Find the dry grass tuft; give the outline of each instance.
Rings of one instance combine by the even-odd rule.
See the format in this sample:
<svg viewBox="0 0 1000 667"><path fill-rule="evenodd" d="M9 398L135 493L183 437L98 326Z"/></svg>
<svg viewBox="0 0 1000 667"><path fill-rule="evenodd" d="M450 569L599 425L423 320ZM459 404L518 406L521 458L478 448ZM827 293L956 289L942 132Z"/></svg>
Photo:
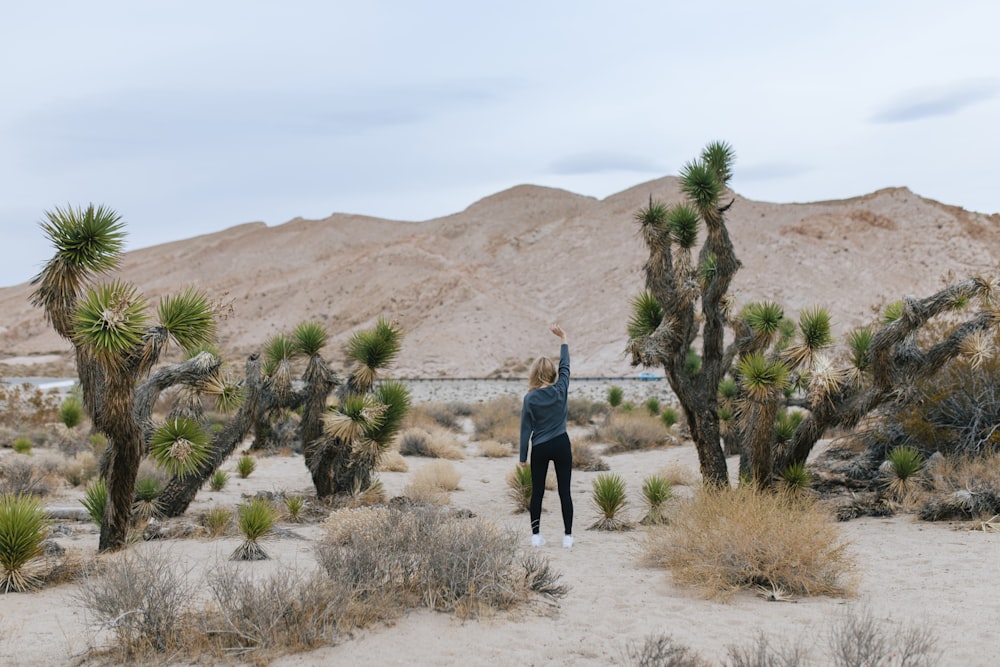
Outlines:
<svg viewBox="0 0 1000 667"><path fill-rule="evenodd" d="M496 440L486 440L479 443L479 452L481 456L491 458L504 458L514 454L514 446L508 442L500 442Z"/></svg>
<svg viewBox="0 0 1000 667"><path fill-rule="evenodd" d="M751 590L758 586L784 590L793 595L850 595L852 587L848 577L854 565L830 516L807 497L760 491L749 486L736 489L699 489L693 498L679 504L668 527L649 530L645 556L649 563L670 569L676 581L702 589L707 595L724 598L739 590Z"/></svg>
<svg viewBox="0 0 1000 667"><path fill-rule="evenodd" d="M399 451L392 449L383 453L379 460L377 470L380 472L408 472L409 466L403 456Z"/></svg>
<svg viewBox="0 0 1000 667"><path fill-rule="evenodd" d="M520 437L520 423L521 401L515 396L502 396L487 402L476 404L471 415L474 428L474 439L480 441L489 439L511 442L518 442Z"/></svg>
<svg viewBox="0 0 1000 667"><path fill-rule="evenodd" d="M461 476L453 464L447 461L433 461L422 467L415 472L410 483L404 489L404 495L412 499L436 505L444 505L451 501L449 492L458 489Z"/></svg>
<svg viewBox="0 0 1000 667"><path fill-rule="evenodd" d="M406 456L418 456L456 460L464 459L464 452L458 438L454 433L441 428L432 428L428 429L420 428L413 428L403 431L398 438L398 448L401 455Z"/></svg>
<svg viewBox="0 0 1000 667"><path fill-rule="evenodd" d="M671 435L659 419L648 414L637 412L616 412L611 414L606 422L596 429L593 440L609 443L604 453L613 454L648 449L679 444L675 437Z"/></svg>
<svg viewBox="0 0 1000 667"><path fill-rule="evenodd" d="M600 456L589 442L575 440L571 442L572 450L572 454L573 468L581 471L594 472L606 471L610 469L609 465Z"/></svg>
<svg viewBox="0 0 1000 667"><path fill-rule="evenodd" d="M672 486L681 486L692 487L697 486L700 482L700 476L689 468L680 464L674 463L666 466L660 470L657 474L662 477Z"/></svg>

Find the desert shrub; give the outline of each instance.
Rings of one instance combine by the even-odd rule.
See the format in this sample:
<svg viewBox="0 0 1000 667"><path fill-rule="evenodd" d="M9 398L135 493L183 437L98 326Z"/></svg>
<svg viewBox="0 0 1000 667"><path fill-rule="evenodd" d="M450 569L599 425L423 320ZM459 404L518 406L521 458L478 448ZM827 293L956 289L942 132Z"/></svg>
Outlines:
<svg viewBox="0 0 1000 667"><path fill-rule="evenodd" d="M487 440L479 443L479 452L481 456L492 458L502 458L510 456L514 453L514 449L511 443L505 443L494 440Z"/></svg>
<svg viewBox="0 0 1000 667"><path fill-rule="evenodd" d="M876 665L890 667L931 667L940 663L941 656L932 626L915 625L903 626L893 623L891 629L878 625L868 608L860 610L852 609L829 632L830 664L840 667L852 667L858 665Z"/></svg>
<svg viewBox="0 0 1000 667"><path fill-rule="evenodd" d="M474 439L479 441L492 439L507 442L519 442L520 434L520 422L521 402L516 396L502 396L486 402L480 403L475 405L471 416L474 429Z"/></svg>
<svg viewBox="0 0 1000 667"><path fill-rule="evenodd" d="M14 452L20 454L31 454L32 448L32 443L31 439L25 436L19 436L13 440L11 446Z"/></svg>
<svg viewBox="0 0 1000 667"><path fill-rule="evenodd" d="M244 454L236 461L236 471L241 478L247 478L256 470L256 461L252 456Z"/></svg>
<svg viewBox="0 0 1000 667"><path fill-rule="evenodd" d="M62 475L70 485L76 487L88 482L96 476L97 472L97 461L93 454L89 451L76 452L72 460L67 461L63 464Z"/></svg>
<svg viewBox="0 0 1000 667"><path fill-rule="evenodd" d="M643 480L642 491L643 497L647 507L647 513L640 522L645 525L658 525L664 523L666 518L663 514L665 504L673 495L671 485L664 477L657 475L650 475Z"/></svg>
<svg viewBox="0 0 1000 667"><path fill-rule="evenodd" d="M506 482L508 487L508 496L514 503L515 509L515 513L525 512L529 510L530 501L532 493L532 487L531 468L529 463L523 466L518 464L509 472L506 478Z"/></svg>
<svg viewBox="0 0 1000 667"><path fill-rule="evenodd" d="M570 396L567 402L567 418L568 422L579 425L585 425L590 424L592 420L606 413L607 411L607 405L603 402L594 400L584 397Z"/></svg>
<svg viewBox="0 0 1000 667"><path fill-rule="evenodd" d="M447 403L429 402L411 406L406 418L407 426L412 427L434 425L451 430L458 430L460 426L459 419L470 414L471 409L467 404L459 403Z"/></svg>
<svg viewBox="0 0 1000 667"><path fill-rule="evenodd" d="M754 484L733 489L700 488L690 500L682 501L673 512L669 526L649 530L645 549L648 562L669 568L675 581L702 589L708 595L725 597L737 590L759 586L796 595L847 595L852 590L848 579L853 563L829 515L807 496L760 491Z"/></svg>
<svg viewBox="0 0 1000 667"><path fill-rule="evenodd" d="M673 463L662 468L657 474L665 479L672 487L681 486L693 487L700 483L700 475L687 467L677 463Z"/></svg>
<svg viewBox="0 0 1000 667"><path fill-rule="evenodd" d="M950 457L934 456L926 467L932 494L919 510L920 518L928 521L955 519L983 519L1000 514L1000 453L988 453L981 455L970 455Z"/></svg>
<svg viewBox="0 0 1000 667"><path fill-rule="evenodd" d="M781 472L783 486L790 491L801 491L809 488L812 482L812 478L804 463L793 463Z"/></svg>
<svg viewBox="0 0 1000 667"><path fill-rule="evenodd" d="M60 406L59 412L60 420L66 427L71 429L80 424L83 418L83 407L79 398L74 395L69 395L63 401Z"/></svg>
<svg viewBox="0 0 1000 667"><path fill-rule="evenodd" d="M59 409L61 398L57 389L46 393L28 383L17 386L0 385L0 423L7 425L17 430L33 427L40 427L50 423L58 421Z"/></svg>
<svg viewBox="0 0 1000 667"><path fill-rule="evenodd" d="M669 635L663 634L646 636L640 647L630 643L626 648L624 664L633 667L706 667L710 665L690 648L676 642Z"/></svg>
<svg viewBox="0 0 1000 667"><path fill-rule="evenodd" d="M621 515L628 504L626 497L624 480L620 475L612 473L602 473L596 476L592 483L592 501L599 514L599 519L589 527L592 529L617 531L630 529L630 523Z"/></svg>
<svg viewBox="0 0 1000 667"><path fill-rule="evenodd" d="M887 490L892 497L898 500L904 499L914 488L917 477L924 467L925 463L924 458L918 450L912 447L902 446L897 446L890 451L887 456L885 471L885 483Z"/></svg>
<svg viewBox="0 0 1000 667"><path fill-rule="evenodd" d="M777 646L761 631L749 645L731 645L727 647L728 667L797 667L809 665L808 653L800 641L789 645L783 644ZM858 663L858 667L866 665L871 663Z"/></svg>
<svg viewBox="0 0 1000 667"><path fill-rule="evenodd" d="M383 453L379 460L377 470L381 472L408 472L409 468L408 464L400 452L394 449L390 449Z"/></svg>
<svg viewBox="0 0 1000 667"><path fill-rule="evenodd" d="M621 387L614 385L608 388L606 396L608 405L612 408L617 408L622 404L624 397L624 392Z"/></svg>
<svg viewBox="0 0 1000 667"><path fill-rule="evenodd" d="M46 496L52 492L53 486L53 477L44 462L40 463L23 457L10 457L0 462L0 494Z"/></svg>
<svg viewBox="0 0 1000 667"><path fill-rule="evenodd" d="M551 598L561 597L566 591L543 559L522 557L515 533L480 518L462 518L432 507L416 507L412 509L384 508L335 512L324 524L327 533L317 546L317 560L332 579L346 586L357 616L368 621L389 618L410 607L420 606L474 616L484 610L508 609L533 591Z"/></svg>
<svg viewBox="0 0 1000 667"><path fill-rule="evenodd" d="M678 421L678 417L676 409L671 407L664 407L660 414L660 419L663 425L668 429L674 426Z"/></svg>
<svg viewBox="0 0 1000 667"><path fill-rule="evenodd" d="M437 505L444 505L451 501L449 492L459 488L460 475L454 465L447 461L433 461L422 467L414 473L410 483L404 489L404 495L412 499L426 502Z"/></svg>
<svg viewBox="0 0 1000 667"><path fill-rule="evenodd" d="M415 428L402 432L399 437L399 453L405 456L418 456L456 460L465 458L460 443L454 433L440 428L425 429Z"/></svg>
<svg viewBox="0 0 1000 667"><path fill-rule="evenodd" d="M30 495L14 494L2 494L0 498L0 588L5 594L14 591L27 591L36 588L41 581L31 569L29 564L43 554L43 541L48 535L50 523L42 506L38 499Z"/></svg>
<svg viewBox="0 0 1000 667"><path fill-rule="evenodd" d="M573 468L578 470L592 472L597 472L609 470L609 466L600 456L592 445L585 441L578 441L574 440L571 445L572 449L572 460Z"/></svg>
<svg viewBox="0 0 1000 667"><path fill-rule="evenodd" d="M211 490L217 492L224 489L229 480L229 474L222 470L216 469L209 478L209 483Z"/></svg>
<svg viewBox="0 0 1000 667"><path fill-rule="evenodd" d="M188 577L188 573L183 563L163 549L132 549L101 560L96 567L85 576L76 597L77 602L104 628L115 633L118 649L123 659L140 656L149 652L163 653L171 651L182 645L186 636L198 634L192 626L188 606L193 595L196 582Z"/></svg>
<svg viewBox="0 0 1000 667"><path fill-rule="evenodd" d="M645 401L644 405L650 415L654 417L659 417L661 410L661 404L658 398L654 397L650 397Z"/></svg>
<svg viewBox="0 0 1000 667"><path fill-rule="evenodd" d="M207 579L207 587L211 591L213 604L204 613L201 624L208 629L214 650L221 655L238 656L253 654L259 662L266 663L269 653L276 651L304 651L333 643L338 638L338 627L345 605L343 589L319 571L305 576L286 569L278 570L263 578L232 566L212 570Z"/></svg>
<svg viewBox="0 0 1000 667"><path fill-rule="evenodd" d="M284 497L284 501L285 513L289 520L296 523L302 520L304 510L306 505L306 501L304 497L299 495L289 495Z"/></svg>
<svg viewBox="0 0 1000 667"><path fill-rule="evenodd" d="M598 441L610 443L604 452L610 454L641 450L675 443L674 438L667 433L662 423L657 419L644 414L618 412L612 414L606 422L597 429L593 437Z"/></svg>
<svg viewBox="0 0 1000 667"><path fill-rule="evenodd" d="M275 521L275 510L269 501L261 497L253 497L239 507L237 524L244 538L243 542L231 555L232 560L264 560L269 557L260 544L260 540L264 538L272 529Z"/></svg>
<svg viewBox="0 0 1000 667"><path fill-rule="evenodd" d="M233 511L227 507L217 506L207 510L202 518L202 523L211 537L216 537L223 535L232 524L233 516Z"/></svg>
<svg viewBox="0 0 1000 667"><path fill-rule="evenodd" d="M80 501L88 513L93 523L100 527L102 524L108 497L108 490L105 478L97 478L90 483L85 489L84 496Z"/></svg>

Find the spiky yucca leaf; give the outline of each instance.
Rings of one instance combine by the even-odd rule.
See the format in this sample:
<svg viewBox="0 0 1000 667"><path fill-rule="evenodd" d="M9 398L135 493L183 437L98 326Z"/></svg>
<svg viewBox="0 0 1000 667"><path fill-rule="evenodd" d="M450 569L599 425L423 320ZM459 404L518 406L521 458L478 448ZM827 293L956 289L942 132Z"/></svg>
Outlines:
<svg viewBox="0 0 1000 667"><path fill-rule="evenodd" d="M897 446L887 454L887 460L889 464L886 474L886 483L889 491L896 499L903 499L914 486L914 479L923 469L925 465L925 459L917 449L907 446Z"/></svg>
<svg viewBox="0 0 1000 667"><path fill-rule="evenodd" d="M903 313L904 304L902 300L887 304L883 310L882 319L882 324L890 324L901 318Z"/></svg>
<svg viewBox="0 0 1000 667"><path fill-rule="evenodd" d="M806 468L805 463L793 463L781 472L785 487L791 491L801 491L808 488L812 482L812 477Z"/></svg>
<svg viewBox="0 0 1000 667"><path fill-rule="evenodd" d="M693 161L685 164L680 171L681 187L682 192L701 210L716 207L721 193L721 187L714 170L701 161Z"/></svg>
<svg viewBox="0 0 1000 667"><path fill-rule="evenodd" d="M847 341L851 356L852 365L859 370L863 370L867 369L869 363L868 354L874 335L870 328L865 327L852 330L847 336Z"/></svg>
<svg viewBox="0 0 1000 667"><path fill-rule="evenodd" d="M715 277L717 273L718 256L714 253L708 253L705 257L699 268L699 277L702 285L702 289L706 289ZM722 306L727 313L732 304L728 302Z"/></svg>
<svg viewBox="0 0 1000 667"><path fill-rule="evenodd" d="M204 293L192 287L187 287L177 294L161 297L157 311L159 322L167 331L170 336L182 349L187 350L210 344L214 339L216 331L216 323L212 304Z"/></svg>
<svg viewBox="0 0 1000 667"><path fill-rule="evenodd" d="M116 280L92 287L78 303L75 318L75 343L91 349L100 357L110 361L122 360L126 354L141 344L147 322L146 301L133 285Z"/></svg>
<svg viewBox="0 0 1000 667"><path fill-rule="evenodd" d="M263 349L264 359L263 370L266 375L273 376L283 362L288 362L296 355L296 349L292 339L284 334L279 333L271 336L266 340Z"/></svg>
<svg viewBox="0 0 1000 667"><path fill-rule="evenodd" d="M667 479L659 475L650 475L643 480L642 491L647 507L647 515L639 522L645 525L659 525L665 523L665 518L663 514L663 506L673 495L671 484Z"/></svg>
<svg viewBox="0 0 1000 667"><path fill-rule="evenodd" d="M717 393L719 398L723 400L731 400L736 397L738 389L738 385L735 379L729 376L726 376L720 380Z"/></svg>
<svg viewBox="0 0 1000 667"><path fill-rule="evenodd" d="M358 362L360 366L352 375L354 385L363 391L367 391L374 382L377 371L384 369L393 363L400 352L402 332L397 324L380 318L375 327L372 329L355 333L348 342L347 351L349 356Z"/></svg>
<svg viewBox="0 0 1000 667"><path fill-rule="evenodd" d="M667 215L671 238L679 247L686 249L692 249L697 241L697 236L701 220L697 211L688 204L677 204L670 209Z"/></svg>
<svg viewBox="0 0 1000 667"><path fill-rule="evenodd" d="M515 512L524 512L529 510L530 501L532 493L532 481L530 464L525 464L524 466L518 465L509 473L506 479L508 488L508 497L515 502Z"/></svg>
<svg viewBox="0 0 1000 667"><path fill-rule="evenodd" d="M323 416L323 431L327 436L347 442L352 442L366 436L371 432L377 430L387 408L373 396L367 395L347 394L337 408L332 409Z"/></svg>
<svg viewBox="0 0 1000 667"><path fill-rule="evenodd" d="M789 370L783 361L769 359L760 353L752 353L741 357L737 365L737 371L740 377L741 384L751 399L759 401L785 389L789 382Z"/></svg>
<svg viewBox="0 0 1000 667"><path fill-rule="evenodd" d="M229 475L225 471L219 470L215 470L209 478L209 482L210 488L214 491L221 491L225 487L229 480Z"/></svg>
<svg viewBox="0 0 1000 667"><path fill-rule="evenodd" d="M296 351L308 357L311 357L317 354L327 345L328 339L328 333L324 326L317 322L303 322L297 325L292 335L293 342Z"/></svg>
<svg viewBox="0 0 1000 667"><path fill-rule="evenodd" d="M86 209L80 208L55 209L45 213L46 221L40 225L56 250L56 258L64 265L87 273L101 273L117 268L125 240L124 223L118 213L103 206L95 207L91 203Z"/></svg>
<svg viewBox="0 0 1000 667"><path fill-rule="evenodd" d="M793 437L796 430L804 417L802 412L797 411L781 410L776 416L774 427L774 431L775 441L780 444L788 441Z"/></svg>
<svg viewBox="0 0 1000 667"><path fill-rule="evenodd" d="M984 363L994 355L996 351L995 340L992 334L986 331L979 330L974 332L961 341L960 348L961 352L969 361L972 368L977 370L981 368Z"/></svg>
<svg viewBox="0 0 1000 667"><path fill-rule="evenodd" d="M377 442L384 446L388 445L397 434L408 411L411 403L411 397L409 389L401 382L393 380L387 380L380 383L375 393L375 400L385 408L377 424L368 430L368 436Z"/></svg>
<svg viewBox="0 0 1000 667"><path fill-rule="evenodd" d="M0 589L5 593L12 591L26 591L34 589L38 584L37 580L25 570L28 563L42 554L44 541L47 536L50 522L44 509L38 499L30 495L14 494L5 494L0 497Z"/></svg>
<svg viewBox="0 0 1000 667"><path fill-rule="evenodd" d="M592 525L591 529L606 530L623 530L629 527L628 522L620 516L628 504L626 497L624 479L616 473L600 473L592 482L592 494L591 498L600 515L599 520Z"/></svg>
<svg viewBox="0 0 1000 667"><path fill-rule="evenodd" d="M105 478L97 478L86 487L83 498L80 502L87 511L91 519L96 525L101 526L103 521L107 502L108 492Z"/></svg>
<svg viewBox="0 0 1000 667"><path fill-rule="evenodd" d="M663 309L650 291L645 290L632 299L631 316L629 320L627 332L631 341L642 337L651 335L661 324L664 314Z"/></svg>
<svg viewBox="0 0 1000 667"><path fill-rule="evenodd" d="M771 301L748 303L743 312L743 317L757 336L766 341L771 341L779 329L784 318L783 309L777 304Z"/></svg>
<svg viewBox="0 0 1000 667"><path fill-rule="evenodd" d="M245 393L242 380L227 373L215 372L203 380L199 388L203 393L214 398L216 409L223 413L230 413L240 407L245 399Z"/></svg>
<svg viewBox="0 0 1000 667"><path fill-rule="evenodd" d="M256 469L256 460L251 456L247 454L244 454L237 459L236 466L236 470L239 476L244 479L248 478Z"/></svg>
<svg viewBox="0 0 1000 667"><path fill-rule="evenodd" d="M263 560L268 558L267 554L258 542L273 528L276 515L274 507L264 498L256 497L250 499L240 507L237 522L241 532L244 536L244 541L231 555L231 560Z"/></svg>
<svg viewBox="0 0 1000 667"><path fill-rule="evenodd" d="M141 477L136 480L135 490L136 500L133 506L133 512L139 520L146 521L157 515L159 510L157 502L157 498L162 489L160 482L156 478L150 477Z"/></svg>
<svg viewBox="0 0 1000 667"><path fill-rule="evenodd" d="M653 201L651 196L649 205L639 210L633 218L640 224L644 240L651 249L659 246L664 246L669 239L669 228L667 224L667 208L663 203Z"/></svg>
<svg viewBox="0 0 1000 667"><path fill-rule="evenodd" d="M828 310L818 306L804 309L800 314L799 325L802 336L802 342L809 349L814 352L830 345L832 341L831 326L831 317Z"/></svg>
<svg viewBox="0 0 1000 667"><path fill-rule="evenodd" d="M811 401L815 404L828 398L839 391L847 378L843 371L835 366L830 358L824 355L816 355L813 359L813 363L809 373L809 392Z"/></svg>
<svg viewBox="0 0 1000 667"><path fill-rule="evenodd" d="M714 174L719 183L724 186L728 184L732 176L732 167L735 160L735 152L733 148L729 143L722 141L715 141L710 143L703 149L702 156L702 161Z"/></svg>
<svg viewBox="0 0 1000 667"><path fill-rule="evenodd" d="M210 453L209 438L201 425L192 420L184 418L169 419L155 430L150 440L150 457L164 470L170 474L179 477L184 477L198 469L208 458Z"/></svg>

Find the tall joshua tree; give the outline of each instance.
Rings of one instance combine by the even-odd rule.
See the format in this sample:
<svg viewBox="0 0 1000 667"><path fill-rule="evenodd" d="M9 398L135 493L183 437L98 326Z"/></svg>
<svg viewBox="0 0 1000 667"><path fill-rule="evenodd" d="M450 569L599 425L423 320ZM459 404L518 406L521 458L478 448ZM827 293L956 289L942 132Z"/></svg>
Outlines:
<svg viewBox="0 0 1000 667"><path fill-rule="evenodd" d="M726 143L713 143L705 148L699 159L684 165L679 178L686 201L669 208L653 200L635 215L650 253L645 266L645 290L633 300L628 345L633 365L662 366L687 418L705 480L716 485L728 485L725 457L720 441L719 394L724 394L726 417L735 404L735 438L749 462L747 469L758 485L769 486L773 466L781 470L793 463L804 463L815 443L832 427L853 428L864 417L887 402L905 400L914 380L935 375L949 360L964 354L981 358L987 337L982 334L1000 324L1000 312L995 303L996 284L991 278L977 277L957 282L924 299L909 297L891 307L879 325L848 334L848 362L839 366L827 352L833 343L829 313L818 307L802 311L796 330L776 303L755 303L733 316L728 289L739 264L725 225L725 213L734 201L719 203L731 175L733 151ZM934 317L960 309L978 301L979 309L938 341L927 343L920 338ZM776 449L774 421L783 403L796 405L806 413L789 440ZM695 261L692 256L702 224L707 234ZM729 345L723 343L725 327L733 328ZM701 355L692 351L700 338ZM690 363L694 355L701 363Z"/></svg>
<svg viewBox="0 0 1000 667"><path fill-rule="evenodd" d="M101 527L99 551L117 550L125 546L139 463L146 450L146 431L162 430L160 462L175 462L180 470L196 463L204 456L203 439L180 421L153 430L150 423L152 402L161 390L172 383L192 384L215 371L219 363L209 354L151 373L170 341L188 349L209 342L216 329L211 305L202 293L190 289L160 301L155 324L149 322L146 300L132 285L118 280L91 284L92 279L117 267L125 234L120 216L107 208L90 206L85 208L48 211L42 227L56 251L33 282L32 304L42 307L54 329L74 346L84 403L95 427L109 439L104 468L108 489L108 501ZM135 401L138 393L152 400Z"/></svg>

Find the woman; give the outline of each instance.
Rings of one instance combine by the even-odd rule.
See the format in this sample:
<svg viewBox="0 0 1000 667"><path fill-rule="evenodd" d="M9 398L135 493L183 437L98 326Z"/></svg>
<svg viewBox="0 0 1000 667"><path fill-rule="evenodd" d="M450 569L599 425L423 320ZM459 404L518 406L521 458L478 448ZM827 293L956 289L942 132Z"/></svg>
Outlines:
<svg viewBox="0 0 1000 667"><path fill-rule="evenodd" d="M533 362L529 375L528 391L522 404L520 439L520 464L523 468L528 461L529 441L531 442L531 460L532 494L529 507L532 533L532 546L542 546L546 542L540 534L540 517L549 461L553 462L556 473L564 527L563 547L571 548L574 540L572 533L573 507L570 492L572 457L571 444L566 430L568 389L570 374L569 350L566 335L559 325L552 325L549 330L561 340L558 371L550 358L540 357Z"/></svg>

